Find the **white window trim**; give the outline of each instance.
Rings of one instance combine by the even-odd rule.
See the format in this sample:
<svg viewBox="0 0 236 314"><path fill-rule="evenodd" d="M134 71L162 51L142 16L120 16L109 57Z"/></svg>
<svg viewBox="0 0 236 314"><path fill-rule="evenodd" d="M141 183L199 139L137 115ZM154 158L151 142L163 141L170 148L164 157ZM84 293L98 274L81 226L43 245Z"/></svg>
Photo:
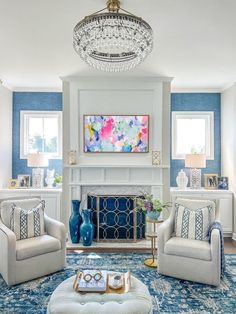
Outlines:
<svg viewBox="0 0 236 314"><path fill-rule="evenodd" d="M27 134L26 129L28 121L28 116L33 115L39 117L45 117L45 115L48 117L57 117L58 119L58 131L59 135L58 150L59 150L58 154L54 154L48 153L49 157L49 159L62 159L62 112L60 111L42 111L38 110L32 111L21 110L20 115L20 159L27 159L27 155L26 153L27 149L26 144L27 146Z"/></svg>
<svg viewBox="0 0 236 314"><path fill-rule="evenodd" d="M207 150L206 159L209 160L214 160L214 112L208 111L173 111L172 114L172 159L185 159L185 154L177 154L176 150L177 132L176 127L177 129L177 123L176 123L178 118L185 119L191 119L191 118L195 119L199 118L200 119L205 119L206 123L206 144Z"/></svg>

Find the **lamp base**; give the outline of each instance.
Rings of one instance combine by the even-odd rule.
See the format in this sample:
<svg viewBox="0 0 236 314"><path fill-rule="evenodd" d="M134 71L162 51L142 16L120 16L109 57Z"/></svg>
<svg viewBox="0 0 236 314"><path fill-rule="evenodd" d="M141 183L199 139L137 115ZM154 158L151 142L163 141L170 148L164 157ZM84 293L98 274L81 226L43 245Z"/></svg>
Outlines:
<svg viewBox="0 0 236 314"><path fill-rule="evenodd" d="M193 189L200 189L201 187L201 169L199 169L193 168L195 169L190 169L190 188Z"/></svg>
<svg viewBox="0 0 236 314"><path fill-rule="evenodd" d="M32 171L32 187L35 188L42 189L44 186L44 169L40 168L33 168Z"/></svg>

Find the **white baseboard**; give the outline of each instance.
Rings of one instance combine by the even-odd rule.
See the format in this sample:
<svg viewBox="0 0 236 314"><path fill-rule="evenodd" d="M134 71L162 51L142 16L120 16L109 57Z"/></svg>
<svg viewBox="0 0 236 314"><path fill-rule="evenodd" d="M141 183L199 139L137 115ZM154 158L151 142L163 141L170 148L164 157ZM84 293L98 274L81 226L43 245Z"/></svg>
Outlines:
<svg viewBox="0 0 236 314"><path fill-rule="evenodd" d="M224 233L224 238L232 238L233 234L231 233Z"/></svg>
<svg viewBox="0 0 236 314"><path fill-rule="evenodd" d="M236 240L236 233L233 233L232 236L232 238L235 242Z"/></svg>

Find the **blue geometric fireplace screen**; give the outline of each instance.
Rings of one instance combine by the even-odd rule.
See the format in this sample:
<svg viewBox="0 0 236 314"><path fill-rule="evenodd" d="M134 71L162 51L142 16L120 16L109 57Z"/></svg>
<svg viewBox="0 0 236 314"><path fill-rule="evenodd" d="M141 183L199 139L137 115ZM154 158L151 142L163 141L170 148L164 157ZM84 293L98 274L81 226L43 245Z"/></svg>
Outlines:
<svg viewBox="0 0 236 314"><path fill-rule="evenodd" d="M136 208L136 199L137 195L102 195L88 194L87 201L87 205L91 210L92 221L94 225L95 229L94 238L98 241L131 241L135 242L145 238L145 216L141 209Z"/></svg>

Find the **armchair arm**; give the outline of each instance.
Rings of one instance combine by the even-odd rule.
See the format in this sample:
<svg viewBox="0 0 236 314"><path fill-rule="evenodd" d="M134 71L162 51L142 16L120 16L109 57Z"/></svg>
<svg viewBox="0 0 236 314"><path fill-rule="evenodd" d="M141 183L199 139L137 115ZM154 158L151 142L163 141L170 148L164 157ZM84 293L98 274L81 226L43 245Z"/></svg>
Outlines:
<svg viewBox="0 0 236 314"><path fill-rule="evenodd" d="M159 226L157 231L158 235L157 239L158 247L158 251L162 253L164 253L164 248L165 244L170 238L173 232L174 222L173 216L170 216L164 223Z"/></svg>
<svg viewBox="0 0 236 314"><path fill-rule="evenodd" d="M0 219L0 246L1 250L0 261L0 272L5 280L8 284L13 284L15 281L15 275L16 253L16 237L13 231L6 227Z"/></svg>
<svg viewBox="0 0 236 314"><path fill-rule="evenodd" d="M65 225L62 223L58 221L48 217L45 213L44 215L44 218L46 233L53 237L54 237L61 241L62 247L63 248L67 247L66 246L66 232Z"/></svg>
<svg viewBox="0 0 236 314"><path fill-rule="evenodd" d="M213 261L212 267L214 268L212 268L214 275L214 280L216 283L216 285L219 285L220 281L221 271L222 264L221 266L222 259L221 252L221 248L220 231L217 229L213 229L211 233L211 247L212 263Z"/></svg>
<svg viewBox="0 0 236 314"><path fill-rule="evenodd" d="M213 229L211 233L211 245L212 259L216 259L215 258L218 260L219 260L220 254L220 233L218 229Z"/></svg>

